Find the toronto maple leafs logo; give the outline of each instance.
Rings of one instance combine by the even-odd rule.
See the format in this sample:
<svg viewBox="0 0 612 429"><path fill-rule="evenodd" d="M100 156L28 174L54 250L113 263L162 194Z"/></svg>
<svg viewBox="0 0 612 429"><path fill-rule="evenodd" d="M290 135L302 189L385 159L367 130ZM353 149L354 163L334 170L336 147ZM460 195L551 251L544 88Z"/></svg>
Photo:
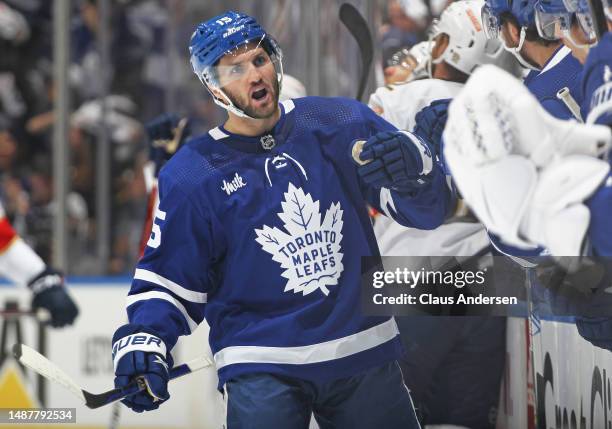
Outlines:
<svg viewBox="0 0 612 429"><path fill-rule="evenodd" d="M277 215L283 222L284 231L278 228L265 225L260 229L255 229L257 236L256 240L284 270L281 276L288 280L284 291L300 292L305 296L319 289L326 295L330 293L328 286L336 285L343 270L341 246L343 219L343 212L339 202L331 204L322 222L319 201L314 201L310 194L305 194L303 190L289 183L288 191L284 194L285 200L281 203L282 211Z"/></svg>

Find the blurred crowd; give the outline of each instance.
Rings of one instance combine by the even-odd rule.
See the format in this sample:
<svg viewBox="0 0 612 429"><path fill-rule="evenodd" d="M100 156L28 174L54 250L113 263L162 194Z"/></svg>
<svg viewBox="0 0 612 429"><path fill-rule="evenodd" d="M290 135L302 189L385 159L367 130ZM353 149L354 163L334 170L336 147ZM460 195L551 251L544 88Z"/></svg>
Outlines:
<svg viewBox="0 0 612 429"><path fill-rule="evenodd" d="M71 2L69 83L70 93L69 143L70 151L70 192L68 197L69 261L68 272L73 275L130 273L138 256L138 244L145 214L147 197L142 172L148 153L142 124L169 109L192 117L196 133L219 121L224 115L211 103L205 90L190 75L185 42L195 21L208 15L211 6L182 0L109 0L108 45L108 84L105 90L100 44L101 19L98 0L76 0ZM45 0L0 0L0 145L0 197L17 232L48 262L52 256L53 182L52 157L53 105L55 94L53 71L53 2ZM447 2L439 0L391 0L377 3L382 24L376 37L384 68L391 62L394 54L425 39L432 18ZM96 154L102 125L109 139L111 158L111 256L108 266L101 267L96 252ZM334 1L328 1L323 7L335 7ZM288 2L269 0L280 5Z"/></svg>
<svg viewBox="0 0 612 429"><path fill-rule="evenodd" d="M108 89L103 86L99 36L101 19L97 0L72 1L73 10L71 14L69 79L71 116L69 122L70 169L69 176L71 192L68 197L69 229L69 261L76 261L68 267L70 274L128 273L137 257L141 226L145 214L146 194L141 170L148 156L141 123L165 111L166 91L169 75L186 76L187 66L171 70L164 54L167 50L165 34L170 17L163 1L111 1L109 10L108 69ZM19 234L47 261L51 258L52 220L54 214L52 176L52 132L54 117L52 109L55 95L53 72L52 2L44 0L2 0L0 4L0 133L0 196L10 219ZM96 152L101 128L104 123L108 134L111 154L112 224L111 259L108 267L100 267L96 257ZM202 90L201 117L216 120ZM102 99L106 107L103 115Z"/></svg>

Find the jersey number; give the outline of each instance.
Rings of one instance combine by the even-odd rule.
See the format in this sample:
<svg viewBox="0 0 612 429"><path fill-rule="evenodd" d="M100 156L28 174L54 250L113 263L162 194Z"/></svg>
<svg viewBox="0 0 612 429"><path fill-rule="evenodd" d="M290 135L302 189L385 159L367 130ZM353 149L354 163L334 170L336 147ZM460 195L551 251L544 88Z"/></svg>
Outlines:
<svg viewBox="0 0 612 429"><path fill-rule="evenodd" d="M222 18L216 21L216 23L220 25L224 25L229 23L232 22L232 19L228 17L222 17Z"/></svg>
<svg viewBox="0 0 612 429"><path fill-rule="evenodd" d="M152 227L151 234L149 239L146 245L153 248L157 248L161 243L161 230L160 225L156 222L159 220L164 221L166 217L166 212L157 209Z"/></svg>

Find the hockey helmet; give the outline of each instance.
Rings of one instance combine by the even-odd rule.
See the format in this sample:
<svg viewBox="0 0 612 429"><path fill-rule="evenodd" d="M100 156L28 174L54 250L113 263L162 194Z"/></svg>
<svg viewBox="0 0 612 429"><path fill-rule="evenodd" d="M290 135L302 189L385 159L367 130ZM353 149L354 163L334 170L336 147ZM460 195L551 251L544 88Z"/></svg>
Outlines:
<svg viewBox="0 0 612 429"><path fill-rule="evenodd" d="M520 27L527 27L535 24L535 4L537 0L486 0L484 7L482 9L482 21L488 38L497 38L501 27L501 14L508 13L515 17Z"/></svg>
<svg viewBox="0 0 612 429"><path fill-rule="evenodd" d="M556 29L562 33L564 38L568 39L576 46L587 46L597 42L595 24L587 0L539 0L536 4L536 26L541 37L550 40L554 40L554 33ZM572 25L577 26L579 33L575 34L572 31Z"/></svg>
<svg viewBox="0 0 612 429"><path fill-rule="evenodd" d="M282 52L278 44L253 17L233 11L230 11L200 23L192 34L189 46L190 60L193 70L200 80L211 93L216 104L242 117L250 117L233 103L223 91L218 78L219 74L219 60L226 55L238 55L245 52L250 43L256 43L266 51L274 65L276 70L279 87L282 83L283 72L282 65ZM224 99L223 101L212 93L211 88L216 88Z"/></svg>
<svg viewBox="0 0 612 429"><path fill-rule="evenodd" d="M535 6L535 22L538 33L543 39L550 40L554 40L558 39L556 32L560 30L563 34L567 34L570 30L573 17L573 13L575 9L568 9L568 5L574 0L539 0Z"/></svg>
<svg viewBox="0 0 612 429"><path fill-rule="evenodd" d="M478 65L496 62L503 50L501 43L498 39L488 39L485 34L481 20L481 9L484 4L483 0L460 0L449 5L444 11L438 21L434 23L430 38L434 39L442 34L448 35L449 43L447 47L440 57L431 60L435 64L443 61L466 74L471 74Z"/></svg>

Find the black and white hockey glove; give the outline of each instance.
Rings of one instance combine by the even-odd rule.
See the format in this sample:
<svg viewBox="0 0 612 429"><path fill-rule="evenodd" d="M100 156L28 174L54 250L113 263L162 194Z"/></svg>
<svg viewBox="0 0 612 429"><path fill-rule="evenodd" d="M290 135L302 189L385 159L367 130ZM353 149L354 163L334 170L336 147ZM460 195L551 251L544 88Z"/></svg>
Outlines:
<svg viewBox="0 0 612 429"><path fill-rule="evenodd" d="M76 318L79 312L75 303L68 293L64 283L64 278L62 273L47 267L46 269L30 281L28 286L32 291L33 295L31 303L32 310L44 309L48 311L51 318L49 323L54 327L61 327L72 324Z"/></svg>

